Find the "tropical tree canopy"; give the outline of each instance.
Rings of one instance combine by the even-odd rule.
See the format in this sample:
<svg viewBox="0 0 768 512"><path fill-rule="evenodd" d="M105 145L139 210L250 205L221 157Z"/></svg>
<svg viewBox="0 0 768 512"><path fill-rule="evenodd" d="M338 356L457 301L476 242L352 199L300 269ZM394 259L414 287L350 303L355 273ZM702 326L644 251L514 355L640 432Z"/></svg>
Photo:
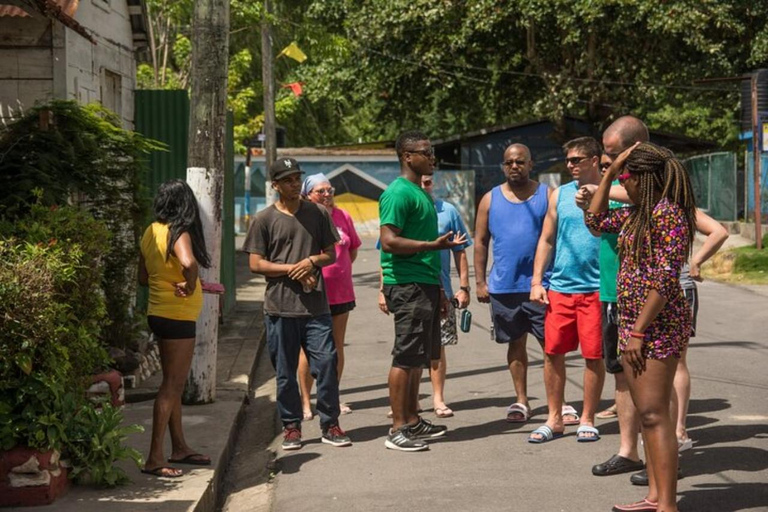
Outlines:
<svg viewBox="0 0 768 512"><path fill-rule="evenodd" d="M289 146L334 144L391 139L402 129L418 127L433 136L448 135L494 125L545 117L558 123L566 114L585 118L598 124L629 111L646 119L652 128L713 140L727 146L738 139L739 88L735 83L701 83L702 79L737 76L768 65L768 3L731 0L288 0L277 3L272 18L275 55L293 41L309 58L301 63L284 56L275 59L277 122L286 129ZM260 42L261 3L242 0L231 1L229 104L235 115L237 143L260 132L263 121ZM151 56L139 69L141 87L186 87L188 79L191 0L147 0L153 40ZM285 84L301 82L302 94L297 97Z"/></svg>

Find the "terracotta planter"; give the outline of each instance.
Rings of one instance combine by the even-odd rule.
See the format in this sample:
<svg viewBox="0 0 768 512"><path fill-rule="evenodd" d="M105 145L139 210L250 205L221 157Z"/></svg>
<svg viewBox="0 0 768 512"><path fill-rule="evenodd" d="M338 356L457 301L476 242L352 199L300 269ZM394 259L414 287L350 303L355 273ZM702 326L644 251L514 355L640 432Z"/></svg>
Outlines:
<svg viewBox="0 0 768 512"><path fill-rule="evenodd" d="M18 446L8 451L0 453L0 507L21 506L36 506L49 504L67 491L69 484L67 469L59 464L60 453L56 451L40 452L26 447Z"/></svg>
<svg viewBox="0 0 768 512"><path fill-rule="evenodd" d="M91 398L97 398L103 396L109 396L112 405L118 407L124 406L125 401L124 394L123 379L122 374L115 369L92 377L92 384L86 392L86 397Z"/></svg>

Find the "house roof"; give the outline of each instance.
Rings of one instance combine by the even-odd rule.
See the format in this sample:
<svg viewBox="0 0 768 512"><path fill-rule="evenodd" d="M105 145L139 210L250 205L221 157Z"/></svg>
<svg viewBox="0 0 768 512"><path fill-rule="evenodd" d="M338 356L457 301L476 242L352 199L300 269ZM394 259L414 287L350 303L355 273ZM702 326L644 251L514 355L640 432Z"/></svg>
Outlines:
<svg viewBox="0 0 768 512"><path fill-rule="evenodd" d="M78 22L73 17L79 5L79 0L14 0L12 4L6 4L0 5L0 17L30 17L30 11L42 14L50 19L61 22L62 24L76 32L95 45L97 43L90 32Z"/></svg>

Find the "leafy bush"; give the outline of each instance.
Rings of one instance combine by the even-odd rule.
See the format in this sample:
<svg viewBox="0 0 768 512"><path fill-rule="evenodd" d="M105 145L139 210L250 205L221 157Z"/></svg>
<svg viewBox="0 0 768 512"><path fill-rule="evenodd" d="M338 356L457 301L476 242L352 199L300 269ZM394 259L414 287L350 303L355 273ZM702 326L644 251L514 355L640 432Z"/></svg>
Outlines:
<svg viewBox="0 0 768 512"><path fill-rule="evenodd" d="M137 460L138 454L122 445L126 435L142 427L121 427L122 413L108 405L99 412L85 398L85 388L93 374L108 364L108 355L99 339L100 329L106 318L105 300L101 288L104 269L103 255L108 251L109 233L102 222L96 220L87 212L74 207L45 207L38 202L32 205L28 215L14 225L7 223L0 227L5 236L14 235L24 238L0 238L0 450L8 450L19 444L43 451L55 449L66 453L73 466L73 478L83 478L88 467L88 481L104 485L115 485L127 480L121 470L111 467L115 460L126 458Z"/></svg>
<svg viewBox="0 0 768 512"><path fill-rule="evenodd" d="M3 157L3 171L0 175L0 217L6 226L14 224L28 215L34 203L50 206L73 203L87 210L98 220L103 221L112 235L109 241L109 250L104 254L103 286L107 317L100 325L101 338L109 345L126 345L136 340L137 328L132 313L132 302L136 288L137 247L145 220L148 201L142 182L146 169L146 156L151 150L161 149L160 145L133 132L122 129L120 118L98 104L82 106L73 101L53 101L29 110L24 116L0 132L0 153Z"/></svg>
<svg viewBox="0 0 768 512"><path fill-rule="evenodd" d="M120 409L113 407L107 398L99 404L99 408L88 406L82 407L72 419L67 430L68 440L64 456L68 458L72 466L71 477L78 482L111 487L130 482L129 478L122 469L114 465L115 460L133 460L139 467L143 462L141 454L136 450L124 445L128 435L145 431L141 425L122 426L123 415Z"/></svg>

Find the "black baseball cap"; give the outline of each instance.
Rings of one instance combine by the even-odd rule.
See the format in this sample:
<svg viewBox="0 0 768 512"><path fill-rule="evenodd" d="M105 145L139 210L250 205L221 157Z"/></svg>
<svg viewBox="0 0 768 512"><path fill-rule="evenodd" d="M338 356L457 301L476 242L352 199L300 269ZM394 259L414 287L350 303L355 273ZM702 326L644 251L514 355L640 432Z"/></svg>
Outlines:
<svg viewBox="0 0 768 512"><path fill-rule="evenodd" d="M296 173L303 173L297 161L294 158L278 157L272 165L270 169L270 181L276 181Z"/></svg>

